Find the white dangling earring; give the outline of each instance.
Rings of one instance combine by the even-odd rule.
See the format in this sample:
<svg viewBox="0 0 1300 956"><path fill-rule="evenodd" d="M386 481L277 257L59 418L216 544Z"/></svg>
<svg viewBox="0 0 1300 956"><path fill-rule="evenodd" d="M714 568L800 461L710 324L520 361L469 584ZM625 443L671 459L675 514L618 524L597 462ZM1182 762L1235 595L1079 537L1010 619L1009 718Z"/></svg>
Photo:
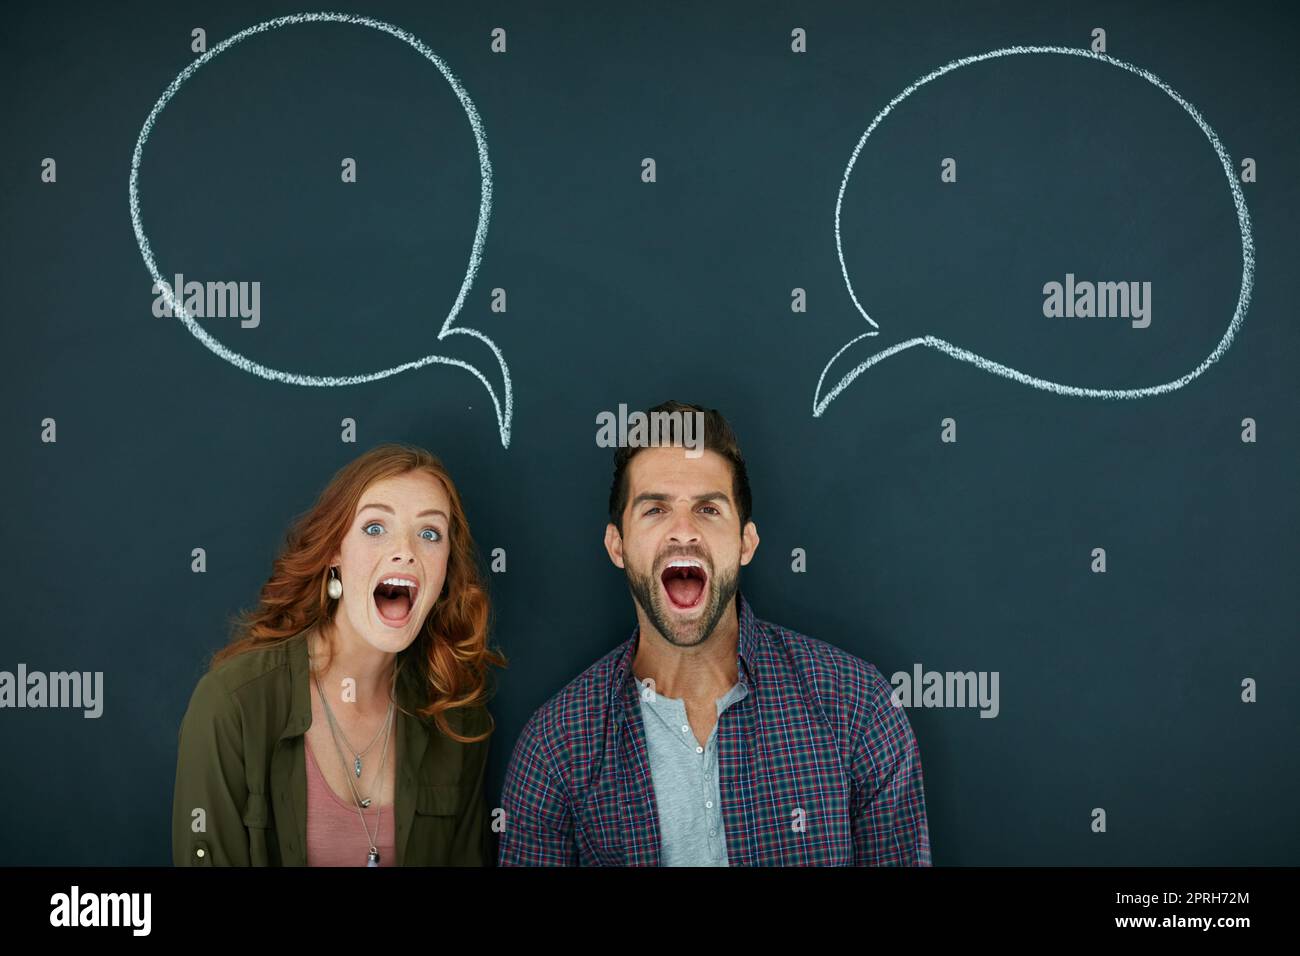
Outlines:
<svg viewBox="0 0 1300 956"><path fill-rule="evenodd" d="M330 598L337 600L343 595L343 587L341 582L336 575L334 567L330 567L329 571L330 577L327 586L327 592Z"/></svg>

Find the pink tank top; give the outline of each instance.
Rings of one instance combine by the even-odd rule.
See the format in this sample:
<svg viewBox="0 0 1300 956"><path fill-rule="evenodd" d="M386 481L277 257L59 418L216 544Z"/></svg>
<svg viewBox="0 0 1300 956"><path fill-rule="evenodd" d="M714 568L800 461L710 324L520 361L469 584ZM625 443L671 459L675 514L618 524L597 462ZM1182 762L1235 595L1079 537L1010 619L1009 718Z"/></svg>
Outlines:
<svg viewBox="0 0 1300 956"><path fill-rule="evenodd" d="M333 792L317 765L310 745L303 739L307 756L307 866L367 866L369 849L366 833L355 805L346 803ZM374 834L378 816L379 826L376 845L380 855L380 866L395 866L393 804L389 803L376 811L374 806L364 811L366 827Z"/></svg>

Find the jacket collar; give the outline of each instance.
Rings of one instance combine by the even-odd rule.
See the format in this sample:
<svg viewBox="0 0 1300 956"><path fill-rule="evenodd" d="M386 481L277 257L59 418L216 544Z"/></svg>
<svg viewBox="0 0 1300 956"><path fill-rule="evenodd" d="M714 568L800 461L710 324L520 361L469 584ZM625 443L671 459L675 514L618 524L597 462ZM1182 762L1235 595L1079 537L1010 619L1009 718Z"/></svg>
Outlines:
<svg viewBox="0 0 1300 956"><path fill-rule="evenodd" d="M755 675L756 656L759 640L756 617L743 594L737 591L738 638L737 651L739 677L749 685L748 690L752 692ZM639 624L623 646L616 661L608 692L608 699L611 706L616 705L624 688L632 674L632 665L639 643Z"/></svg>
<svg viewBox="0 0 1300 956"><path fill-rule="evenodd" d="M312 720L306 632L301 632L290 639L288 647L290 680L290 712L284 730L280 736L280 740L304 734L311 725Z"/></svg>

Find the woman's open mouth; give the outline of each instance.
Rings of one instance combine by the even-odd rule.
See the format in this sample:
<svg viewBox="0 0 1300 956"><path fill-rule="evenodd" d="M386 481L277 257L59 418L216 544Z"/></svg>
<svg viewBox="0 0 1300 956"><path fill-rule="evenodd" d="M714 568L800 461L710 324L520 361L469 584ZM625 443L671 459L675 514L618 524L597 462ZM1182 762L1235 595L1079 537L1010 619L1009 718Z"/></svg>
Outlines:
<svg viewBox="0 0 1300 956"><path fill-rule="evenodd" d="M701 606L706 589L708 576L701 562L693 559L675 559L667 565L661 575L661 581L671 607L679 611L691 611Z"/></svg>
<svg viewBox="0 0 1300 956"><path fill-rule="evenodd" d="M381 620L390 627L402 627L408 623L412 614L418 592L418 583L412 578L402 575L386 577L374 589L373 598Z"/></svg>

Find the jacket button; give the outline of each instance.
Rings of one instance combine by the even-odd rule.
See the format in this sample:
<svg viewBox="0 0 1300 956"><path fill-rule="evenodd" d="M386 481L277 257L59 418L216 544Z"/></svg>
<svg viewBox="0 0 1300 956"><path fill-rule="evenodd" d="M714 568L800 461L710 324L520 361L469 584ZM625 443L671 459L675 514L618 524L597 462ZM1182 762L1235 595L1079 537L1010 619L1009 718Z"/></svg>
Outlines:
<svg viewBox="0 0 1300 956"><path fill-rule="evenodd" d="M201 848L197 848L195 852L198 858L203 858L205 855L205 850Z"/></svg>

